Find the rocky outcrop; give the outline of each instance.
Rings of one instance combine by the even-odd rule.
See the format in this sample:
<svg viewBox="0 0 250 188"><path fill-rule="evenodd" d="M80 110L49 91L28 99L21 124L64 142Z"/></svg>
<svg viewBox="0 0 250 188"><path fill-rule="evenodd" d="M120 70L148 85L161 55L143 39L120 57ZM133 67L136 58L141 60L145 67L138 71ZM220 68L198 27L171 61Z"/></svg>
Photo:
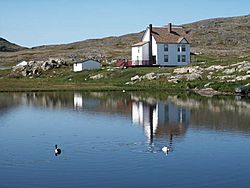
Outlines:
<svg viewBox="0 0 250 188"><path fill-rule="evenodd" d="M103 78L105 76L102 74L96 74L98 75L91 76L90 79L94 80L98 80Z"/></svg>
<svg viewBox="0 0 250 188"><path fill-rule="evenodd" d="M67 66L68 65L66 61L62 59L50 59L46 61L32 61L26 62L24 61L12 67L12 72L9 77L13 77L13 75L18 75L18 78L20 75L24 77L29 76L39 76L44 72L52 69L59 68L63 66Z"/></svg>

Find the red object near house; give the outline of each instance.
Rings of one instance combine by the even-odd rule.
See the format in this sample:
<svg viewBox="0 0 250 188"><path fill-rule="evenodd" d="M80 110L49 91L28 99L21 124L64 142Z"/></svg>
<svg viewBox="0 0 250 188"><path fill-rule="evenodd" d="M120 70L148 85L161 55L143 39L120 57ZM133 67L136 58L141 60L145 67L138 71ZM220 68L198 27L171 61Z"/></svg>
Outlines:
<svg viewBox="0 0 250 188"><path fill-rule="evenodd" d="M119 59L118 61L117 59L116 66L117 67L124 68L128 67L132 67L133 65L132 64L132 60L123 59Z"/></svg>

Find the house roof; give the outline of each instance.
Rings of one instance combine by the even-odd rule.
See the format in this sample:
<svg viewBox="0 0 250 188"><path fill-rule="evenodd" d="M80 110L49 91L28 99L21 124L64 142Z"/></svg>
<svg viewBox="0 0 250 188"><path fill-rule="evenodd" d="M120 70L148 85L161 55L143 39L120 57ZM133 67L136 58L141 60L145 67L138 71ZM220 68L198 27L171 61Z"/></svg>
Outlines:
<svg viewBox="0 0 250 188"><path fill-rule="evenodd" d="M145 42L140 42L136 44L132 45L132 47L142 46L150 42L146 41L143 41Z"/></svg>
<svg viewBox="0 0 250 188"><path fill-rule="evenodd" d="M152 30L152 34L157 43L172 43L174 44L179 43L184 39L186 39L189 44L188 34L187 36L187 34L183 28L179 27L172 27L172 31L170 33L168 27L153 27Z"/></svg>
<svg viewBox="0 0 250 188"><path fill-rule="evenodd" d="M89 61L93 61L99 63L101 63L97 60L91 59L88 59L84 60L75 62L75 64L79 64L84 63Z"/></svg>

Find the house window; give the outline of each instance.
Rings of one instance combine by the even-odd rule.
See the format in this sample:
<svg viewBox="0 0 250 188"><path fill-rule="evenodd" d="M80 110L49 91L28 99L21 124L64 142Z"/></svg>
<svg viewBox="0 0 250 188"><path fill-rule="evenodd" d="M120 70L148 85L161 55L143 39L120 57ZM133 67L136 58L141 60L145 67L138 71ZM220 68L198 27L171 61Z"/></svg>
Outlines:
<svg viewBox="0 0 250 188"><path fill-rule="evenodd" d="M164 51L167 52L168 50L168 44L164 44Z"/></svg>
<svg viewBox="0 0 250 188"><path fill-rule="evenodd" d="M138 47L138 53L140 53L140 47Z"/></svg>
<svg viewBox="0 0 250 188"><path fill-rule="evenodd" d="M164 62L168 62L168 55L164 55Z"/></svg>
<svg viewBox="0 0 250 188"><path fill-rule="evenodd" d="M184 45L182 45L182 52L186 52L186 46Z"/></svg>
<svg viewBox="0 0 250 188"><path fill-rule="evenodd" d="M177 47L179 53L181 50L181 46L179 45Z"/></svg>
<svg viewBox="0 0 250 188"><path fill-rule="evenodd" d="M182 55L182 62L186 62L186 55Z"/></svg>
<svg viewBox="0 0 250 188"><path fill-rule="evenodd" d="M181 62L181 57L182 56L178 55L178 62Z"/></svg>

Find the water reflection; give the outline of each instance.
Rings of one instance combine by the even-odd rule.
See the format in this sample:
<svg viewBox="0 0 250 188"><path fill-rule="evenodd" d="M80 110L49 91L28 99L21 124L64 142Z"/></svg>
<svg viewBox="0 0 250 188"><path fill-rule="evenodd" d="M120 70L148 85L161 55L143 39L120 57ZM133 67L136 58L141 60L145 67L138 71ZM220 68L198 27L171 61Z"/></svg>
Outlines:
<svg viewBox="0 0 250 188"><path fill-rule="evenodd" d="M171 141L176 136L180 137L184 136L188 128L219 130L224 131L231 131L245 133L249 133L250 131L249 119L250 115L250 103L249 99L218 98L201 98L189 97L181 98L174 96L167 96L163 99L159 99L150 97L142 97L136 94L122 93L88 93L56 92L51 92L47 93L0 93L0 117L9 110L20 105L24 105L42 108L59 109L73 109L79 112L88 112L105 113L111 115L121 115L131 119L132 123L142 126L146 136L152 143L155 138L166 138Z"/></svg>
<svg viewBox="0 0 250 188"><path fill-rule="evenodd" d="M142 126L144 130L145 134L149 139L152 144L155 137L165 137L169 139L171 144L174 136L179 136L184 135L189 125L190 115L190 110L187 108L175 106L174 103L167 101L142 101L134 98L132 109L132 120L134 124L138 124Z"/></svg>

